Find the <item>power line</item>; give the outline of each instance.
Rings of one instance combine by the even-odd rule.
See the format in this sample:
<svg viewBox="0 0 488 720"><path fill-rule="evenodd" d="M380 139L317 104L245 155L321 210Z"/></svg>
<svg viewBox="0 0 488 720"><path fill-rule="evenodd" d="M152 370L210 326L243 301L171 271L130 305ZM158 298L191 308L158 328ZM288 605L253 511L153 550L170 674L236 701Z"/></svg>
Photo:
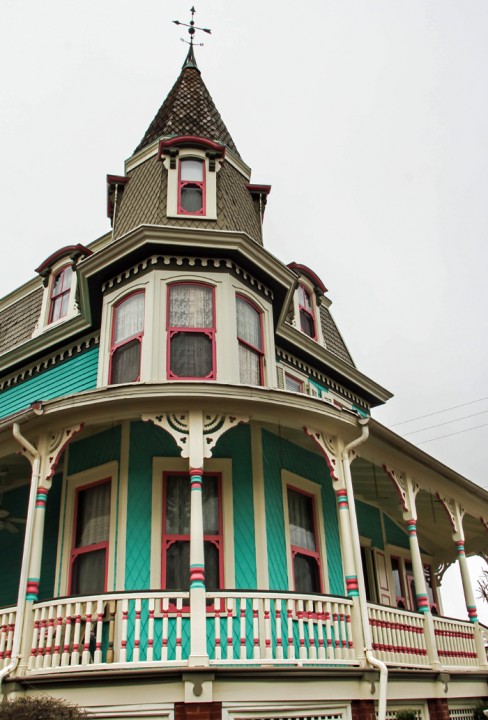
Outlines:
<svg viewBox="0 0 488 720"><path fill-rule="evenodd" d="M488 399L488 396L476 400L454 406L444 409L413 418L399 422L394 424L390 424L390 427L395 427L403 424L435 415L443 413L448 411L480 402Z"/></svg>
<svg viewBox="0 0 488 720"><path fill-rule="evenodd" d="M414 431L410 431L406 433L403 433L404 437L406 435L415 434L427 430L433 429L439 427L457 422L477 416L488 413L488 410L487 410L472 414L448 421L430 426Z"/></svg>
<svg viewBox="0 0 488 720"><path fill-rule="evenodd" d="M420 442L416 443L418 445L424 444L430 442L441 439L449 437L467 432L476 429L488 426L488 423L487 423L469 428L452 433L441 436Z"/></svg>

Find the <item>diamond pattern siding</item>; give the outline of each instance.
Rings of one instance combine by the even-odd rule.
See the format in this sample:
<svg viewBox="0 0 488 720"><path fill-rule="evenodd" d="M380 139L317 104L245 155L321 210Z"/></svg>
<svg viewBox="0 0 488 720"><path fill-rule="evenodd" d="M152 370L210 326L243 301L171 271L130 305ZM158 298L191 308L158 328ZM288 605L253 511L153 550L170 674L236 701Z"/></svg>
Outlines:
<svg viewBox="0 0 488 720"><path fill-rule="evenodd" d="M168 218L166 214L167 172L162 163L153 157L130 172L130 181L126 186L117 214L115 233L116 237L120 237L132 229L142 224L151 224L203 229L213 229L245 232L262 245L261 224L251 196L246 187L247 181L233 166L226 161L217 175L217 220L198 220L175 218Z"/></svg>
<svg viewBox="0 0 488 720"><path fill-rule="evenodd" d="M37 322L39 318L43 294L43 288L39 287L33 292L21 298L15 303L0 311L0 325L1 329L0 338L0 354L5 352L15 347L30 338Z"/></svg>
<svg viewBox="0 0 488 720"><path fill-rule="evenodd" d="M322 305L320 308L320 318L322 331L326 346L330 351L346 362L354 366L355 366L353 361L339 331L328 309Z"/></svg>
<svg viewBox="0 0 488 720"><path fill-rule="evenodd" d="M263 444L267 533L270 590L282 590L288 588L282 494L281 468L287 470L319 484L322 489L323 513L327 551L327 563L329 579L330 593L336 595L344 595L344 585L335 496L328 468L322 457L293 444L267 431L262 431Z"/></svg>
<svg viewBox="0 0 488 720"><path fill-rule="evenodd" d="M239 156L237 149L204 83L199 70L195 68L185 67L181 72L173 87L151 123L144 136L134 152L137 152L161 136L176 136L191 135L204 137L225 145Z"/></svg>
<svg viewBox="0 0 488 720"><path fill-rule="evenodd" d="M107 430L87 438L83 438L83 434L79 435L80 439L72 442L68 447L68 474L70 475L113 461L118 461L120 457L120 443L121 437L120 426L113 426Z"/></svg>

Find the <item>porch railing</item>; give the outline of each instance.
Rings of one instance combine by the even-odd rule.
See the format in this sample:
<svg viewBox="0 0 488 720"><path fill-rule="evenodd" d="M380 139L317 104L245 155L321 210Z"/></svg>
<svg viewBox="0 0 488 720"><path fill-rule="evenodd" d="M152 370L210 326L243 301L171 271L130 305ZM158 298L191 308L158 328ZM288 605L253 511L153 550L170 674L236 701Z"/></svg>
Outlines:
<svg viewBox="0 0 488 720"><path fill-rule="evenodd" d="M424 627L424 618L422 614L379 605L368 604L368 613L373 642L373 649L380 660L392 664L423 666L429 665Z"/></svg>
<svg viewBox="0 0 488 720"><path fill-rule="evenodd" d="M478 656L476 644L475 633L479 629L471 623L459 620L438 617L434 617L434 629L440 662L445 666L476 666L480 665L480 660Z"/></svg>
<svg viewBox="0 0 488 720"><path fill-rule="evenodd" d="M16 607L10 607L0 609L0 668L5 667L10 661L12 651L13 639L17 611Z"/></svg>

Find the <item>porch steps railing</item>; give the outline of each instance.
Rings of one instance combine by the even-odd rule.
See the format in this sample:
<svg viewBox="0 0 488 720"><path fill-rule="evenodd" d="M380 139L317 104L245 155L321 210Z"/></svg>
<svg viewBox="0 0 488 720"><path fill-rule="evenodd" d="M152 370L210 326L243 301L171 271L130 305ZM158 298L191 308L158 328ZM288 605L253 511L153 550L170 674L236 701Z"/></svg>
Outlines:
<svg viewBox="0 0 488 720"><path fill-rule="evenodd" d="M17 611L16 607L9 607L0 609L0 668L2 668L9 664L11 656L15 624Z"/></svg>

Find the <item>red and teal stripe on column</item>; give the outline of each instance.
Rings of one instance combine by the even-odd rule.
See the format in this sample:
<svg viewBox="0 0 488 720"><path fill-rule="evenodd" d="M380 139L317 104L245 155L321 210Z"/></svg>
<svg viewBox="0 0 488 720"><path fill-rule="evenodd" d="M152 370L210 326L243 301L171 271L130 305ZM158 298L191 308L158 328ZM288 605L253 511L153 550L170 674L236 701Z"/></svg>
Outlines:
<svg viewBox="0 0 488 720"><path fill-rule="evenodd" d="M465 546L463 541L458 541L456 545L457 545L457 549L458 557L466 556L465 555Z"/></svg>
<svg viewBox="0 0 488 720"><path fill-rule="evenodd" d="M346 583L347 596L351 597L355 597L359 596L358 579L356 575L349 575L345 577Z"/></svg>
<svg viewBox="0 0 488 720"><path fill-rule="evenodd" d="M338 507L339 510L349 510L347 492L345 489L341 489L336 492Z"/></svg>
<svg viewBox="0 0 488 720"><path fill-rule="evenodd" d="M36 509L45 509L48 495L49 489L44 487L39 487L37 491L36 500L36 506L35 504Z"/></svg>
<svg viewBox="0 0 488 720"><path fill-rule="evenodd" d="M416 596L417 605L418 611L422 613L426 613L430 612L430 608L429 599L427 594L421 594L417 593Z"/></svg>
<svg viewBox="0 0 488 720"><path fill-rule="evenodd" d="M477 623L478 621L477 609L476 606L467 605L467 609L468 613L469 621L473 623Z"/></svg>
<svg viewBox="0 0 488 720"><path fill-rule="evenodd" d="M205 589L205 574L204 565L199 563L195 563L190 565L190 589L201 588Z"/></svg>
<svg viewBox="0 0 488 720"><path fill-rule="evenodd" d="M407 529L409 536L413 537L417 535L416 524L416 520L412 518L412 519L407 520Z"/></svg>
<svg viewBox="0 0 488 720"><path fill-rule="evenodd" d="M38 599L40 579L38 578L28 578L26 592L26 600L31 601L37 601Z"/></svg>
<svg viewBox="0 0 488 720"><path fill-rule="evenodd" d="M191 469L189 475L190 473L190 485L191 491L202 491L203 471L199 469Z"/></svg>

